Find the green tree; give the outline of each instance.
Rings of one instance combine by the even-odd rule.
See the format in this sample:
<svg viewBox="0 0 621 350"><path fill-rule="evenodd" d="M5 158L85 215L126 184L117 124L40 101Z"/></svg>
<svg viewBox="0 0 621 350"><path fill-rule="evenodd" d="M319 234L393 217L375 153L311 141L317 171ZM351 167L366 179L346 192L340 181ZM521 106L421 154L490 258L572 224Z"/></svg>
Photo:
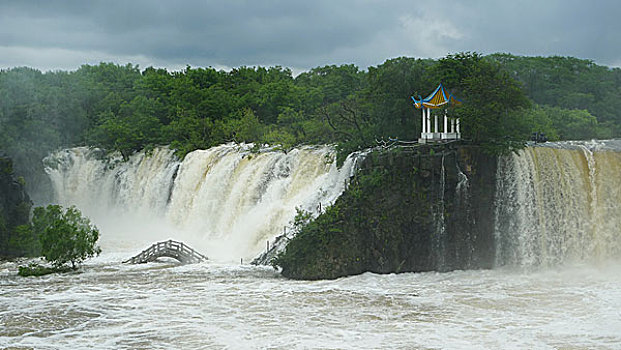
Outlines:
<svg viewBox="0 0 621 350"><path fill-rule="evenodd" d="M34 232L38 235L41 245L41 251L46 260L51 262L55 267L60 268L66 264L71 262L71 266L74 270L77 264L81 263L86 259L99 254L101 250L96 244L99 237L99 230L92 224L89 219L82 216L81 212L73 206L64 210L60 205L50 205L46 207L36 207L33 213L32 226Z"/></svg>
<svg viewBox="0 0 621 350"><path fill-rule="evenodd" d="M325 105L342 100L352 95L363 88L366 81L366 73L360 71L358 67L352 64L339 66L333 65L314 68L307 72L300 74L296 79L296 83L300 86L307 88L314 88L319 91L321 98L321 103Z"/></svg>
<svg viewBox="0 0 621 350"><path fill-rule="evenodd" d="M439 84L429 73L436 63L432 60L425 60L403 57L391 59L376 67L369 67L368 78L368 87L364 95L370 102L371 114L377 127L377 137L395 137L406 140L413 140L417 138L420 132L420 113L412 107L411 96L425 95L432 91Z"/></svg>
<svg viewBox="0 0 621 350"><path fill-rule="evenodd" d="M558 56L546 57L523 57L506 54L494 54L487 57L500 63L503 70L523 84L527 96L539 105L558 107L571 110L587 110L589 114L596 117L600 126L606 125L598 131L597 136L606 138L617 137L621 136L621 116L618 112L621 108L621 69L600 66L589 60ZM591 131L587 128L583 133L587 134ZM585 134L578 138L587 138Z"/></svg>
<svg viewBox="0 0 621 350"><path fill-rule="evenodd" d="M531 127L531 132L544 132L550 141L557 140L573 140L588 139L596 137L601 132L596 118L590 114L587 110L569 109L549 106L538 106L531 108L525 112L523 118Z"/></svg>
<svg viewBox="0 0 621 350"><path fill-rule="evenodd" d="M252 110L248 109L245 109L239 112L240 115L239 118L232 122L234 129L235 140L238 142L252 142L259 143L263 141L263 135L264 127Z"/></svg>
<svg viewBox="0 0 621 350"><path fill-rule="evenodd" d="M190 115L183 115L175 118L165 129L171 140L171 148L176 149L176 155L182 158L188 153L197 149L205 149L213 146L216 142L222 140L214 140L212 133L213 131L213 124L211 120L207 118L201 118Z"/></svg>
<svg viewBox="0 0 621 350"><path fill-rule="evenodd" d="M464 100L463 105L455 109L456 116L460 117L464 136L470 139L475 143L485 145L491 152L503 152L522 145L529 135L529 127L522 117L524 109L530 107L530 103L518 82L510 77L508 73L502 70L499 64L483 57L476 53L461 53L440 59L435 71L439 80L452 89L453 93Z"/></svg>
<svg viewBox="0 0 621 350"><path fill-rule="evenodd" d="M104 112L99 116L100 124L93 132L93 142L106 149L120 151L126 160L133 152L157 145L162 143L163 126L158 116L161 116L163 108L158 101L141 96L138 96L128 103L123 103L120 108L118 115L111 112Z"/></svg>

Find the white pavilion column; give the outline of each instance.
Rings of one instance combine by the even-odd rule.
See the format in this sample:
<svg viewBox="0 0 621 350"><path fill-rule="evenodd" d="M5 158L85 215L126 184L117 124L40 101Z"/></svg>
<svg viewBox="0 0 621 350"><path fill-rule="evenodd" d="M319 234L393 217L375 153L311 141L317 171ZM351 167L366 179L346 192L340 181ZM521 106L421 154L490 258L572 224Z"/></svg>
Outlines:
<svg viewBox="0 0 621 350"><path fill-rule="evenodd" d="M431 109L427 109L427 132L430 133L431 131Z"/></svg>
<svg viewBox="0 0 621 350"><path fill-rule="evenodd" d="M451 121L451 133L455 133L455 118L452 118Z"/></svg>
<svg viewBox="0 0 621 350"><path fill-rule="evenodd" d="M445 109L444 118L444 122L443 133L447 133L448 131L448 119L446 110Z"/></svg>
<svg viewBox="0 0 621 350"><path fill-rule="evenodd" d="M438 132L438 117L436 113L434 116L434 128L433 132L436 133Z"/></svg>
<svg viewBox="0 0 621 350"><path fill-rule="evenodd" d="M423 107L421 107L422 115L422 125L421 134L422 134L426 133L426 117L425 108Z"/></svg>
<svg viewBox="0 0 621 350"><path fill-rule="evenodd" d="M459 133L460 133L460 119L458 118L456 118L456 132Z"/></svg>

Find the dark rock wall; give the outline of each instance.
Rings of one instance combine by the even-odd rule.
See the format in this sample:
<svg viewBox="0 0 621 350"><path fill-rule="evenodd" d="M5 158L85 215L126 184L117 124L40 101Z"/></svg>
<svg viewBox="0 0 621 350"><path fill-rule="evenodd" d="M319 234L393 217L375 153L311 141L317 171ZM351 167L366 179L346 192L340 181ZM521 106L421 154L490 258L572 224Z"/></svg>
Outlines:
<svg viewBox="0 0 621 350"><path fill-rule="evenodd" d="M10 244L11 239L15 234L14 230L16 226L29 223L29 216L32 203L24 188L24 182L16 180L13 173L13 165L11 159L0 153L0 257L13 256L21 255L20 249L15 248Z"/></svg>
<svg viewBox="0 0 621 350"><path fill-rule="evenodd" d="M487 268L492 267L494 256L494 213L493 206L496 166L496 157L486 155L475 146L423 146L412 150L400 149L373 152L364 161L358 174L353 178L349 187L336 203L299 233L275 261L281 267L283 276L299 279L314 279L335 278L369 271L378 273Z"/></svg>

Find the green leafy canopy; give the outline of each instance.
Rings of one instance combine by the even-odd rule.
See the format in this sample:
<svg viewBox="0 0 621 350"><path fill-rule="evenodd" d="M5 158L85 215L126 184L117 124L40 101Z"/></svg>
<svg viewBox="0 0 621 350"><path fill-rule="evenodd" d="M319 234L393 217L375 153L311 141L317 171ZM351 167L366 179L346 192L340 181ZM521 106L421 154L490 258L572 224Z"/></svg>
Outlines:
<svg viewBox="0 0 621 350"><path fill-rule="evenodd" d="M96 244L99 237L99 230L92 224L88 218L83 217L78 209L74 207L70 207L65 210L59 205L50 205L46 207L36 207L33 214L32 225L33 229L39 237L41 245L41 249L42 255L56 267L60 267L68 263L74 268L86 259L99 254L101 250Z"/></svg>

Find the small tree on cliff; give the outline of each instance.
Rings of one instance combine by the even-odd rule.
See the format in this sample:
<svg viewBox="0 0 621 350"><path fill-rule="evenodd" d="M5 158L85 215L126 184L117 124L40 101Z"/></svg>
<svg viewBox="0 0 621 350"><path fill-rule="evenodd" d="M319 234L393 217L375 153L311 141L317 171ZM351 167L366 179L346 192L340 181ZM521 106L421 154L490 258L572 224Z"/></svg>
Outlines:
<svg viewBox="0 0 621 350"><path fill-rule="evenodd" d="M55 267L59 268L70 262L73 269L86 259L99 254L101 250L96 244L99 237L99 230L92 224L88 218L83 217L78 209L72 206L64 211L62 207L58 205L50 205L46 207L38 207L34 210L32 222L32 227L34 231L38 236L41 244L41 251L46 260L50 261Z"/></svg>

